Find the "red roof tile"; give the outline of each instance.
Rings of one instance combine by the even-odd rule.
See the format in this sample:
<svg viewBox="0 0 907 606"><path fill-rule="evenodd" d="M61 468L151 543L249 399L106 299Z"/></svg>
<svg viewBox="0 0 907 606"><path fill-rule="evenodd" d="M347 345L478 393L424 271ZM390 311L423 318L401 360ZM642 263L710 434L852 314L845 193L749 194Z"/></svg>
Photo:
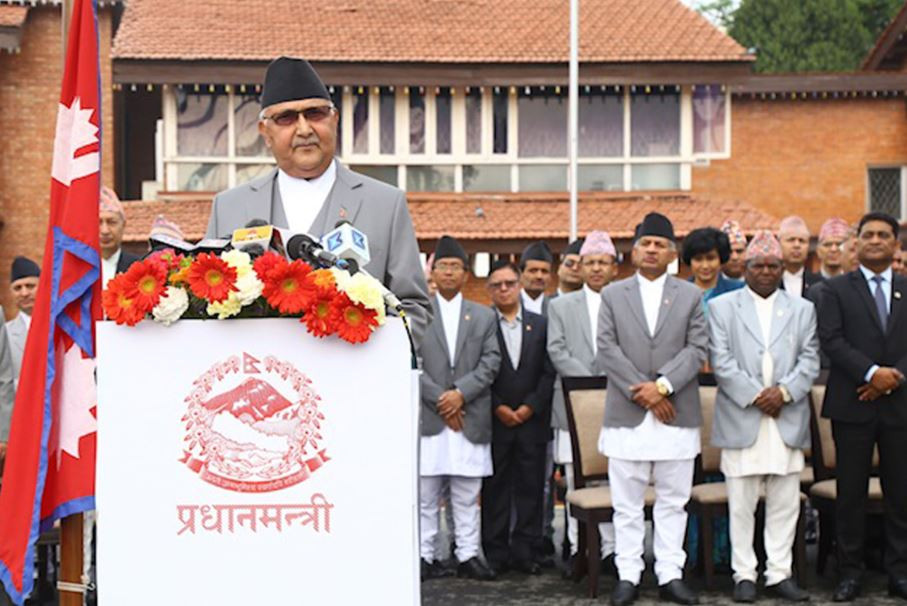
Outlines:
<svg viewBox="0 0 907 606"><path fill-rule="evenodd" d="M432 241L445 233L464 240L568 239L569 205L566 193L536 194L436 194L408 193L409 206L418 238ZM616 239L630 239L635 226L648 212L658 211L673 220L678 237L695 228L708 225L717 226L727 218L735 218L749 235L758 229L775 229L778 219L742 201L709 201L679 192L654 194L581 194L578 211L580 235L597 228L607 230ZM160 213L179 225L189 240L197 240L204 235L212 198L180 196L166 201L125 202L127 217L125 242L140 242L147 239L152 221Z"/></svg>
<svg viewBox="0 0 907 606"><path fill-rule="evenodd" d="M28 7L15 5L0 5L0 27L21 27L25 21L28 10Z"/></svg>
<svg viewBox="0 0 907 606"><path fill-rule="evenodd" d="M350 0L302 5L294 0L129 0L114 44L115 59L168 59L183 60L228 59L264 61L285 54L301 56L313 61L535 63L566 62L568 54L568 4L567 0ZM745 61L753 58L737 43L679 0L593 0L581 2L580 60L588 62Z"/></svg>

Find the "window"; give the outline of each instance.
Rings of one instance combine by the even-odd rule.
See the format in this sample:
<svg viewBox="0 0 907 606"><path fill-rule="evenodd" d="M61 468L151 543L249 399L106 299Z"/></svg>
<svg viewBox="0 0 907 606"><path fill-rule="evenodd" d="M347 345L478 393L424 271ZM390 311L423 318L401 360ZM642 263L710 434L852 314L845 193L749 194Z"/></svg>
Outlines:
<svg viewBox="0 0 907 606"><path fill-rule="evenodd" d="M677 156L680 152L680 93L663 90L656 92L646 85L645 90L638 89L630 94L631 129L631 155L635 157L656 157Z"/></svg>
<svg viewBox="0 0 907 606"><path fill-rule="evenodd" d="M567 153L567 98L560 89L548 88L543 91L535 91L527 87L519 92L518 109L518 154L520 158L543 157L565 157Z"/></svg>
<svg viewBox="0 0 907 606"><path fill-rule="evenodd" d="M473 86L460 88L435 86L346 86L328 87L338 113L337 156L368 175L413 191L565 191L567 186L567 86L554 84L543 86ZM630 86L581 85L578 118L578 185L581 191L625 191L691 189L692 165L700 158L727 158L730 150L730 93L720 83L679 86L637 84ZM164 171L162 187L168 190L218 190L248 181L273 169L274 161L258 132L258 91L254 87L173 86L164 95L164 129L159 160ZM890 190L900 191L905 180L899 168L870 168L868 191L873 204L901 205L902 196L892 203Z"/></svg>
<svg viewBox="0 0 907 606"><path fill-rule="evenodd" d="M886 167L884 168L869 168L868 173L868 187L869 207L870 211L876 211L888 213L900 221L904 216L903 210L905 203L905 181L904 177L905 167Z"/></svg>
<svg viewBox="0 0 907 606"><path fill-rule="evenodd" d="M720 85L695 85L692 92L693 126L693 150L695 154L725 154L727 145L726 141L729 129L727 124L729 115L727 111L728 94L724 91L724 87Z"/></svg>

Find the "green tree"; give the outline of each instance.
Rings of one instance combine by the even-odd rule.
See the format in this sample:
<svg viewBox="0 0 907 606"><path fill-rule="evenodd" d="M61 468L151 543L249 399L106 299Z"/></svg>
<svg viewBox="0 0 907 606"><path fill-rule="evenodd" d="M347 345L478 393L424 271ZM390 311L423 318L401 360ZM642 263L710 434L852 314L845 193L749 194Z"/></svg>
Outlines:
<svg viewBox="0 0 907 606"><path fill-rule="evenodd" d="M890 20L903 5L903 0L742 0L736 10L729 16L728 33L746 48L755 48L757 52L756 71L763 72L848 71L857 69L864 58ZM719 0L712 4L722 5Z"/></svg>

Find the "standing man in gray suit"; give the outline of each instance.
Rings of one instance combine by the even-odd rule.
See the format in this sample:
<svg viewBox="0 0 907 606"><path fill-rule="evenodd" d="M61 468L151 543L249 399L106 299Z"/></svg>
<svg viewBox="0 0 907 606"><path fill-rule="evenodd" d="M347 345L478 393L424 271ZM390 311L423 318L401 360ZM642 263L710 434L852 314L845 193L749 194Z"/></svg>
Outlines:
<svg viewBox="0 0 907 606"><path fill-rule="evenodd" d="M564 465L568 493L574 489L574 476L572 450L565 407L561 377L595 376L605 374L598 367L596 361L596 333L601 301L600 291L617 275L617 251L609 235L601 230L588 233L579 251L579 266L583 284L580 290L553 298L549 306L548 347L549 356L558 374L554 392L552 426L555 432L554 461ZM612 524L601 524L599 530L601 537L601 557L607 568L613 568L614 532ZM572 561L578 549L578 526L575 518L567 516L567 531Z"/></svg>
<svg viewBox="0 0 907 606"><path fill-rule="evenodd" d="M420 535L421 575L423 580L444 576L444 569L435 558L435 542L439 527L439 506L445 481L449 482L451 506L453 510L458 575L480 580L493 580L496 574L479 559L480 537L480 513L478 499L484 477L492 476L492 405L491 386L500 368L501 356L497 335L497 317L491 308L464 300L461 291L468 278L468 258L460 244L452 237L442 236L436 247L432 272L438 290L433 302L434 316L420 349L423 366L421 378Z"/></svg>
<svg viewBox="0 0 907 606"><path fill-rule="evenodd" d="M399 189L351 171L334 159L338 131L338 113L324 84L308 61L280 56L268 66L262 93L259 132L277 162L277 168L260 177L215 196L206 237L226 236L255 219L319 238L342 220L349 221L368 236L371 259L365 268L399 298L410 321L417 346L430 318L430 307L425 280L420 263L417 244L404 193Z"/></svg>
<svg viewBox="0 0 907 606"><path fill-rule="evenodd" d="M697 604L699 598L683 583L682 572L686 558L684 541L687 519L685 507L690 496L695 458L700 450L700 426L702 422L697 375L707 355L708 336L701 301L701 291L690 283L667 275L667 266L678 257L672 222L658 213L649 213L642 222L634 245L638 274L603 288L598 327L597 365L608 377L605 418L598 449L609 458L609 481L613 500L617 566L620 579L611 595L612 605L624 606L635 601L644 565L643 557L645 492L653 478L656 498L653 510L655 565L660 599L682 604Z"/></svg>
<svg viewBox="0 0 907 606"><path fill-rule="evenodd" d="M12 320L6 322L6 328L9 339L15 378L14 383L17 385L21 369L21 364L32 312L35 303L35 299L40 273L40 267L33 261L23 256L17 256L14 260L11 267L11 280L10 289L19 312Z"/></svg>
<svg viewBox="0 0 907 606"><path fill-rule="evenodd" d="M753 546L755 510L763 490L765 501L764 543L766 554L765 586L768 592L788 601L805 601L809 597L792 578L792 552L800 506L800 473L804 466L803 448L809 446L809 393L819 371L816 308L808 301L778 288L784 268L780 243L770 231L757 232L746 251L744 275L747 287L710 301L709 325L711 360L718 386L711 442L722 449L721 468L727 483L735 601L748 603L756 600L757 561Z"/></svg>

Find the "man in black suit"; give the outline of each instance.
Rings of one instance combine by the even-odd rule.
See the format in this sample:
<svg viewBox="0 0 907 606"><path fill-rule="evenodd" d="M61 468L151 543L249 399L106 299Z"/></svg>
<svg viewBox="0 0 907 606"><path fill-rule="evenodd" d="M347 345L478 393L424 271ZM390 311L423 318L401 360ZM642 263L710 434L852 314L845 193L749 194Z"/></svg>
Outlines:
<svg viewBox="0 0 907 606"><path fill-rule="evenodd" d="M102 286L106 286L107 282L116 274L125 272L139 257L121 248L126 222L124 209L122 204L114 191L102 185L99 202L99 241L102 259L101 263L102 275Z"/></svg>
<svg viewBox="0 0 907 606"><path fill-rule="evenodd" d="M822 348L832 362L822 413L831 420L837 453L837 488L836 517L839 582L832 598L836 601L851 601L861 593L866 505L874 446L879 446L880 473L885 502L885 566L889 575L889 594L907 600L907 469L904 465L904 445L907 441L907 389L904 384L907 367L907 319L903 318L904 297L907 293L907 278L893 274L891 266L899 230L897 221L885 213L869 213L860 220L857 236L859 268L825 282L819 314L819 331Z"/></svg>
<svg viewBox="0 0 907 606"><path fill-rule="evenodd" d="M547 354L547 326L545 317L525 310L520 303L520 273L517 267L508 261L498 261L492 267L487 283L497 319L497 337L501 354L500 370L492 386L492 409L494 413L492 432L492 454L494 474L484 480L482 492L482 539L484 552L490 565L500 573L512 568L528 574L539 575L540 569L533 552L541 541L546 452L550 434L550 418L554 371ZM511 509L515 512L515 520L511 520Z"/></svg>
<svg viewBox="0 0 907 606"><path fill-rule="evenodd" d="M801 217L793 215L785 218L779 223L778 237L782 247L784 270L782 277L781 287L795 296L801 296L806 297L810 287L822 280L821 275L810 272L805 266L809 253L810 232L805 222Z"/></svg>

